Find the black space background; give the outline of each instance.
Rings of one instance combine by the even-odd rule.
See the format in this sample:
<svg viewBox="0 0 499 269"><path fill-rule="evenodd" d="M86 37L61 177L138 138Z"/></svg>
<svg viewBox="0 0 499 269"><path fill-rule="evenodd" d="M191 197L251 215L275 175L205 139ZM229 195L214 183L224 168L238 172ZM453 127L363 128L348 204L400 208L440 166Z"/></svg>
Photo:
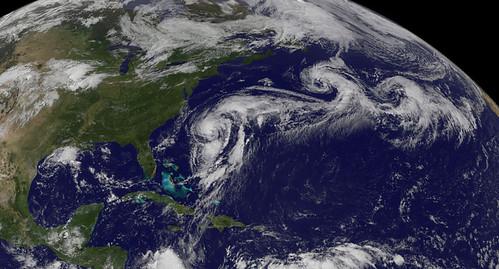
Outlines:
<svg viewBox="0 0 499 269"><path fill-rule="evenodd" d="M441 0L355 0L354 1L377 12L411 31L433 46L454 62L495 99L496 104L499 100L499 68L493 66L499 66L499 46L496 41L499 37L499 10L496 1L485 0L463 1L457 0L451 1ZM6 14L32 1L4 1L0 7L0 15Z"/></svg>

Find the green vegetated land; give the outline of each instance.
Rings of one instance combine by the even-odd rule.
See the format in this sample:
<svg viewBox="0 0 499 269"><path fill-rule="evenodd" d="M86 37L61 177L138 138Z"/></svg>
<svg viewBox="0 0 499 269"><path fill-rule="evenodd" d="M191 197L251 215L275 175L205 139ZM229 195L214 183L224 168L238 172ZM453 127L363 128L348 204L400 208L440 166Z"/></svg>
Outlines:
<svg viewBox="0 0 499 269"><path fill-rule="evenodd" d="M225 228L226 229L231 228L243 228L246 226L243 223L235 220L232 217L224 215L220 215L218 216L214 216L210 217L210 218L213 228L215 228L221 232L223 232Z"/></svg>
<svg viewBox="0 0 499 269"><path fill-rule="evenodd" d="M30 235L18 235L18 218L12 218L8 215L0 214L0 222L2 225L1 238L12 240L22 246L45 245L55 252L58 257L67 262L91 268L99 269L111 265L115 268L123 268L127 258L127 252L119 247L86 247L89 240L98 216L102 208L102 204L93 204L83 206L78 209L69 223L65 225L54 228L44 228L34 223L31 219L24 223L25 227L24 231ZM22 241L24 236L29 236L30 242Z"/></svg>
<svg viewBox="0 0 499 269"><path fill-rule="evenodd" d="M66 145L85 147L97 142L113 141L123 144L133 144L138 151L138 158L146 174L151 175L156 167L148 143L152 131L177 114L200 80L217 74L217 68L221 64L239 57L250 56L249 63L262 58L242 53L223 55L203 62L198 72L168 75L156 81L144 81L135 77L133 67L139 60L135 59L127 75L117 75L119 68L125 54L109 52L109 42L106 38L106 33L117 24L120 13L109 11L104 20L88 29L76 24L69 24L55 27L43 33L28 33L18 43L9 45L10 56L2 55L1 72L19 63L37 63L37 67L42 71L47 61L52 59L96 60L102 64L97 71L115 74L104 80L97 89L78 93L60 91L60 97L55 105L44 110L28 124L17 130L3 141L0 155L15 171L12 179L0 181L0 238L21 246L48 245L64 260L94 268L101 268L104 260L111 258L113 264L121 264L126 258L126 253L118 247L90 248L83 247L70 254L58 249L57 241L47 241L46 235L57 230L44 229L35 223L28 209L27 197L31 182L35 175L37 162L57 148ZM84 234L84 238L88 239L100 207L84 208L73 217L72 225L79 226ZM199 58L204 52L193 52L185 53L178 49L170 60L156 68L162 68ZM171 199L149 193L144 195L150 199L170 204L179 214L193 214L192 209L182 206ZM225 227L240 227L241 225L224 218L214 217L213 226L221 231Z"/></svg>
<svg viewBox="0 0 499 269"><path fill-rule="evenodd" d="M151 201L157 203L163 204L171 208L179 215L194 215L194 209L190 207L181 204L177 202L169 196L161 195L157 193L151 192L133 192L135 193L130 193L123 197L123 199L133 199L137 202ZM214 216L209 216L211 223L211 228L214 228L222 232L226 229L231 228L245 228L246 226L241 222L234 220L232 217L224 215L218 215ZM181 231L181 226L172 225L168 227L170 231L176 232Z"/></svg>
<svg viewBox="0 0 499 269"><path fill-rule="evenodd" d="M227 21L234 20L244 19L248 14L248 7L245 5L236 1L232 4L227 5L231 8L230 12L225 13L221 6L219 2L212 0L207 1L199 2L186 5L186 7L191 16L192 19L197 19L203 21L208 21L216 23Z"/></svg>
<svg viewBox="0 0 499 269"><path fill-rule="evenodd" d="M133 192L135 193L130 193L123 197L125 199L134 199L137 201L141 201L146 200L151 201L157 203L163 204L171 208L179 215L193 215L195 210L190 207L186 206L179 203L169 196L163 195L153 192Z"/></svg>

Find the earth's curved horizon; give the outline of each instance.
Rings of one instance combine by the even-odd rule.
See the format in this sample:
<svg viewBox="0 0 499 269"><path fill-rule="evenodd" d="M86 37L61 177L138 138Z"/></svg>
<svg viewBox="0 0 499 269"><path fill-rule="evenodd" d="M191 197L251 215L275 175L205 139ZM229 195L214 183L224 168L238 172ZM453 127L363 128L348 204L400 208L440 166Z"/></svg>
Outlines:
<svg viewBox="0 0 499 269"><path fill-rule="evenodd" d="M477 84L441 53L410 32L374 12L345 0L40 0L0 18L0 268L116 268L499 268L499 107Z"/></svg>

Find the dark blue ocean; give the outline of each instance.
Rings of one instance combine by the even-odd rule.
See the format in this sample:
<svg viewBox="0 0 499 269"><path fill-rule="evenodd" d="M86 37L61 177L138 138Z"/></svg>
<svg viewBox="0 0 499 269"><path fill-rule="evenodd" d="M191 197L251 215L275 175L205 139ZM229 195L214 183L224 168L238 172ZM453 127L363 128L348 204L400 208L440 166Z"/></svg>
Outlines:
<svg viewBox="0 0 499 269"><path fill-rule="evenodd" d="M409 151L396 148L378 135L379 130L365 129L346 137L339 138L320 131L295 143L287 142L270 126L256 133L251 142L251 157L224 187L225 196L219 203L216 213L231 216L247 225L246 229L207 230L195 248L204 249L207 258L195 268L217 268L221 265L234 266L226 257L226 248L231 245L234 251L255 258L271 255L285 258L288 253L308 251L345 242L359 243L374 242L393 246L401 256L418 254L442 260L444 266L448 257L456 257L464 268L477 268L475 250L499 231L496 200L499 195L499 145L498 141L499 123L487 107L482 114L482 122L488 124L479 126L475 137L458 146L454 139L444 140ZM82 151L77 159L81 164L77 174L68 166L44 167L44 160L40 160L29 194L30 211L38 225L52 227L66 224L79 206L94 203L104 204L88 246L120 246L130 253L128 265L132 269L138 257L149 250L155 251L162 246L173 246L181 256L185 254L178 243L185 233L193 232L190 216L179 216L162 205L147 201L142 202L114 200L110 196L121 197L131 192L150 191L173 196L180 204L193 205L199 198L195 178L182 182L193 173L189 170L190 143L187 129L179 129L175 145L155 153L157 169L153 179L146 179L138 162L136 149L130 145L119 145L111 141L95 144L93 148ZM207 108L226 96L248 87L261 84L260 79L271 78L273 87L303 93L299 73L305 68L334 56L337 51L333 45L318 45L295 51L272 48L272 56L246 65L243 58L221 65L217 76L201 81L188 101L188 106L192 111ZM363 56L362 51L352 50L341 55L344 60L369 87L400 71L396 63L386 63ZM467 97L467 85L459 75L450 74L434 83L441 88L449 90L450 98ZM153 149L168 135L173 133L176 119L172 119L150 134L150 145ZM46 247L16 250L33 253L36 259L49 262L57 258ZM7 242L0 242L0 263L8 268L18 268L18 264L5 250ZM281 235L279 240L265 235L253 226L261 225ZM401 210L401 203L411 189L416 190L407 202L409 210ZM446 238L443 246L434 245L435 234ZM326 95L314 94L314 98L335 99L335 92ZM184 228L180 233L168 230L168 225L178 225ZM408 238L414 238L405 247L395 243ZM476 240L471 241L459 235L473 233ZM371 77L372 70L383 70L382 76ZM185 194L176 196L167 183ZM179 167L174 171L164 165L166 161ZM106 175L113 180L98 180L98 173ZM103 147L111 151L110 157L103 156ZM172 176L172 181L165 181L165 173ZM122 71L129 65L126 58ZM429 52L421 50L421 56Z"/></svg>

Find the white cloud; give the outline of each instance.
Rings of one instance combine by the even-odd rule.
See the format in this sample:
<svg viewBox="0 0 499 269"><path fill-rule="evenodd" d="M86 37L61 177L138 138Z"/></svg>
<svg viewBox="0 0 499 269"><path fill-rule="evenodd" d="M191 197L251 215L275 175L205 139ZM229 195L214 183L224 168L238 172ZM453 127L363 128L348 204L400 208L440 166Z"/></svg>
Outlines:
<svg viewBox="0 0 499 269"><path fill-rule="evenodd" d="M13 128L22 127L34 117L40 113L43 108L52 106L59 97L58 90L62 90L75 92L87 90L95 88L109 75L94 72L97 63L91 62L86 63L82 62L66 60L49 60L46 65L46 70L40 70L33 64L22 64L11 67L0 75L0 98L12 101L8 102L14 104L4 118L0 123L0 138Z"/></svg>
<svg viewBox="0 0 499 269"><path fill-rule="evenodd" d="M44 78L41 86L46 89L60 89L72 91L92 89L97 87L108 75L107 74L93 73L96 63L92 64L69 60L52 60L47 62L47 66L50 70L48 73L44 74Z"/></svg>
<svg viewBox="0 0 499 269"><path fill-rule="evenodd" d="M269 256L255 260L247 260L240 258L236 261L237 269L250 268L289 269L359 269L376 268L376 264L390 264L400 266L404 263L403 257L397 254L393 255L386 251L379 248L367 245L362 246L351 243L346 243L341 245L323 250L318 250L310 252L298 253L290 253L286 259L280 259Z"/></svg>
<svg viewBox="0 0 499 269"><path fill-rule="evenodd" d="M145 265L141 268L150 269L186 269L182 261L176 253L170 248L165 248L154 252L150 251L145 254L143 259Z"/></svg>
<svg viewBox="0 0 499 269"><path fill-rule="evenodd" d="M65 21L74 17L74 12L78 12L83 10L88 11L93 11L100 10L104 8L115 9L122 7L118 0L92 0L88 1L72 0L38 0L5 16L0 19L0 40L13 41L18 40L22 34L31 31L45 31L53 27L61 24Z"/></svg>

